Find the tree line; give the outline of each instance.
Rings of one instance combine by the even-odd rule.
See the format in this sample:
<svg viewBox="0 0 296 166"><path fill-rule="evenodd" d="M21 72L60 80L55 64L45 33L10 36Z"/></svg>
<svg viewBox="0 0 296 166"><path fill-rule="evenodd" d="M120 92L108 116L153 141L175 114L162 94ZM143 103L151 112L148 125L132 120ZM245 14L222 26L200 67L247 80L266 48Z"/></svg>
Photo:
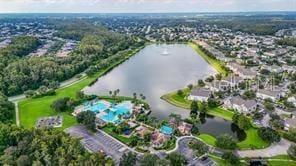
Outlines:
<svg viewBox="0 0 296 166"><path fill-rule="evenodd" d="M120 50L124 50L136 44L136 41L132 38L128 37L105 30L107 29L84 23L68 23L66 22L53 26L60 31L55 35L69 39L76 39L80 41L79 45L71 54L66 57L61 58L51 54L46 56L38 57L28 57L27 54L37 49L40 44L39 40L37 38L28 36L17 37L7 48L0 49L0 66L3 70L0 71L0 92L8 96L16 95L24 92L28 90L33 90L37 89L41 86L45 86L51 88L56 86L60 82L70 78L79 73L100 62L104 62L105 59L115 54Z"/></svg>

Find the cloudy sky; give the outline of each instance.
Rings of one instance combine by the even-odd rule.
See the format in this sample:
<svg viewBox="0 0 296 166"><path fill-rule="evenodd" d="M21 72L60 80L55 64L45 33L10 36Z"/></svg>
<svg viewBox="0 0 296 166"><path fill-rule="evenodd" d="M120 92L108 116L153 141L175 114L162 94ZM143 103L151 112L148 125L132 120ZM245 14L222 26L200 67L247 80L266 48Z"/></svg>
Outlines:
<svg viewBox="0 0 296 166"><path fill-rule="evenodd" d="M242 11L240 12L249 11L296 11L296 0L0 0L0 12L3 13L13 12L24 13L28 12L31 13L123 13L130 12L128 13L174 12L233 12Z"/></svg>

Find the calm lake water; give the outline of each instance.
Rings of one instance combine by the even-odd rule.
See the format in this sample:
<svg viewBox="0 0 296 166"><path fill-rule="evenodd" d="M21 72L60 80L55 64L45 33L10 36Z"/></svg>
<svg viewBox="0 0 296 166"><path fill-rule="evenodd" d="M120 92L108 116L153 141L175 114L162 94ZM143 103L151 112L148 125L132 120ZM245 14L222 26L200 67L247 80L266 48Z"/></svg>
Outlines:
<svg viewBox="0 0 296 166"><path fill-rule="evenodd" d="M198 79L203 79L211 75L216 73L215 69L211 66L189 46L184 44L162 44L158 45L148 45L136 55L114 69L104 76L98 79L98 81L90 87L85 88L84 91L87 94L108 95L110 90L120 89L120 95L127 96L133 96L133 93L142 94L146 97L146 101L150 104L152 112L150 116L154 116L160 119L167 119L169 114L172 113L180 114L185 118L189 116L189 111L184 109L178 108L160 99L162 95L175 90L184 88L186 86L191 83L196 83ZM210 118L206 117L207 122L201 125L200 132L210 133L208 134L218 135L222 133L236 134L231 131L231 123L219 118Z"/></svg>

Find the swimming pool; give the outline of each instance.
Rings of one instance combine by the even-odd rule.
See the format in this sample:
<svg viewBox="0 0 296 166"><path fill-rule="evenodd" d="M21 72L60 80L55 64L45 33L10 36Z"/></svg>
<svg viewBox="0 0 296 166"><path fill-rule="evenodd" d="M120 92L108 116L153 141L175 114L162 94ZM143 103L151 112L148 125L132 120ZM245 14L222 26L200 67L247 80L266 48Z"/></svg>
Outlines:
<svg viewBox="0 0 296 166"><path fill-rule="evenodd" d="M162 126L161 129L160 129L163 134L170 135L173 133L173 129L171 127L167 126Z"/></svg>
<svg viewBox="0 0 296 166"><path fill-rule="evenodd" d="M122 120L122 118L127 118L132 114L132 110L133 104L129 101L125 101L121 103L115 105L108 102L104 100L94 100L90 101L83 103L83 108L80 110L83 111L88 111L88 110L96 113L97 114L96 116L102 120L108 123L120 123Z"/></svg>

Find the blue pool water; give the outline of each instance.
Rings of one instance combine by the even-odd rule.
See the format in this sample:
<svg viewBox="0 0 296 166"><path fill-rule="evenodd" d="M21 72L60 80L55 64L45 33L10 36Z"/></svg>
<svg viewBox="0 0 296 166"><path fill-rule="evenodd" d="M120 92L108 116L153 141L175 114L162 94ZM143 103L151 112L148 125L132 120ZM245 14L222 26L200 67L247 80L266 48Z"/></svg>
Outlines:
<svg viewBox="0 0 296 166"><path fill-rule="evenodd" d="M99 102L94 105L87 108L89 110L93 112L99 112L103 110L107 109L107 105L103 103Z"/></svg>
<svg viewBox="0 0 296 166"><path fill-rule="evenodd" d="M163 134L170 135L172 134L173 130L171 127L167 126L162 126L161 129L160 129Z"/></svg>
<svg viewBox="0 0 296 166"><path fill-rule="evenodd" d="M117 105L110 104L110 105L104 101L98 101L94 100L92 101L86 102L83 104L85 107L84 111L90 110L91 111L99 114L99 118L106 122L117 123L121 122L121 120L118 116L118 115L122 115L128 118L131 113L132 106L131 102L124 102Z"/></svg>

